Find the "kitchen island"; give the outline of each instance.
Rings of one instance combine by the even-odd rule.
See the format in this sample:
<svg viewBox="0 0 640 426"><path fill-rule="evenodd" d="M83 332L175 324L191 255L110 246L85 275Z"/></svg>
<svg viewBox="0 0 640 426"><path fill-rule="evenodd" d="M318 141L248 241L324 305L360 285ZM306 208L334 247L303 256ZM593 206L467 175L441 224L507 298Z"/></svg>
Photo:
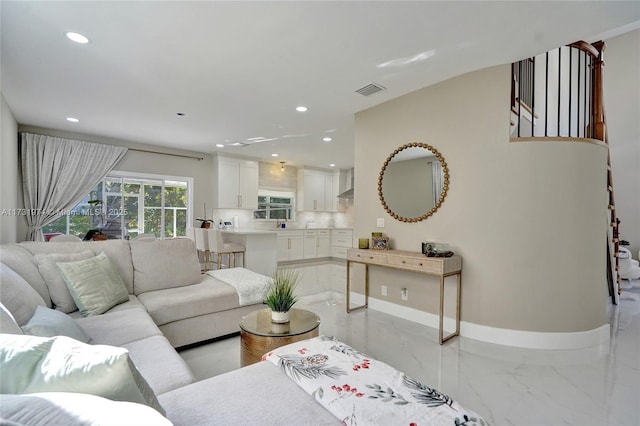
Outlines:
<svg viewBox="0 0 640 426"><path fill-rule="evenodd" d="M240 244L245 247L245 267L250 270L270 277L277 270L277 233L269 230L262 230L239 228L221 229L224 242Z"/></svg>

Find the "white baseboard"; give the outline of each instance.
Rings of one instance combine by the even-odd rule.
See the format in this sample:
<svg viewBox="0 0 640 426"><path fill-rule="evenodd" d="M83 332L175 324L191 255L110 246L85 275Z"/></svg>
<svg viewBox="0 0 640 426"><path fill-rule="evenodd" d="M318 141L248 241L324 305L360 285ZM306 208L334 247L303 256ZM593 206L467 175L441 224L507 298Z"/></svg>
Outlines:
<svg viewBox="0 0 640 426"><path fill-rule="evenodd" d="M523 348L558 350L581 349L602 345L608 345L610 337L610 325L606 324L591 330L580 332L535 332L491 327L468 322L461 320L460 329L460 335L466 337L490 343ZM438 315L369 297L369 308L437 329L439 325L439 319ZM447 335L455 329L455 319L444 317L444 334ZM364 301L364 295L356 293L351 294L352 305L362 305Z"/></svg>

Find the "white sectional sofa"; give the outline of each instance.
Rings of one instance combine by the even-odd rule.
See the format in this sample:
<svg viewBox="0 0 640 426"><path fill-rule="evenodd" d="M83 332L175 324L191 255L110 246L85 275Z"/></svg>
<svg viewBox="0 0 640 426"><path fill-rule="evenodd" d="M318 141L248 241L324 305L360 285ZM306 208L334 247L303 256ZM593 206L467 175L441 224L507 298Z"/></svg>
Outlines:
<svg viewBox="0 0 640 426"><path fill-rule="evenodd" d="M413 382L389 384L385 377L406 378L395 370L339 342L323 336L289 345L267 354L265 361L196 383L189 368L174 348L239 331L240 318L258 305L242 305L234 287L207 275L201 275L193 241L187 239L138 241L117 241L56 243L23 243L0 246L0 424L15 425L280 425L338 425L360 420L359 424L389 424L375 420L384 412L396 419L388 410L395 407L426 424L486 424L479 416L471 417L449 398L432 389ZM365 370L372 374L369 382L403 389L404 397L412 397L411 406L388 404L379 396L388 388L359 383L360 394L341 383L353 383ZM313 379L306 391L301 388L296 370ZM342 356L341 365L324 364ZM340 405L343 400L341 413L329 411ZM361 370L353 365L363 362L367 365ZM377 371L387 370L388 376L378 376Z"/></svg>
<svg viewBox="0 0 640 426"><path fill-rule="evenodd" d="M3 333L22 333L21 329L9 324L13 319L18 327L27 327L39 306L63 313L81 328L92 345L108 345L127 349L130 358L157 396L194 382L194 378L189 368L174 348L238 332L240 319L249 312L263 306L254 304L241 306L235 288L208 275L201 275L195 247L191 239L168 239L135 241L115 240L88 242L26 242L0 246L0 300L4 309L1 324ZM99 315L83 316L75 304L55 263L60 262L77 262L95 257L102 253L106 254L127 289L128 299ZM58 330L53 324L50 330L39 328L40 335L55 336Z"/></svg>

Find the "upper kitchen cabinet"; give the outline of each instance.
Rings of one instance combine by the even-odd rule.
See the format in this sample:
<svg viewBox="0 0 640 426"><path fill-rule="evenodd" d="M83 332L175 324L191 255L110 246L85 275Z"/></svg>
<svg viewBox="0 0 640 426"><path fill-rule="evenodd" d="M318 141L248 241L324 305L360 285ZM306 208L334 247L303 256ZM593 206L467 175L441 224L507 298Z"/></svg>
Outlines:
<svg viewBox="0 0 640 426"><path fill-rule="evenodd" d="M339 187L339 172L327 172L318 170L306 169L298 169L298 195L297 210L302 211L315 211L336 212L338 207L337 202L337 198Z"/></svg>
<svg viewBox="0 0 640 426"><path fill-rule="evenodd" d="M214 177L214 208L223 209L257 209L258 205L258 162L239 158L217 155L213 157Z"/></svg>

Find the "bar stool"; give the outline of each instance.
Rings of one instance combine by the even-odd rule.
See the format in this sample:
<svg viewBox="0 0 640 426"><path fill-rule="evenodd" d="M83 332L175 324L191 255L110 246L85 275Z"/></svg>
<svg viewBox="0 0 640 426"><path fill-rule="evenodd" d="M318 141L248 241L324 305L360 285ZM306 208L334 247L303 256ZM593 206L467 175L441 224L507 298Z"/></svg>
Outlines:
<svg viewBox="0 0 640 426"><path fill-rule="evenodd" d="M242 267L245 267L246 261L246 249L243 245L235 243L226 243L223 241L222 232L215 229L208 229L208 246L211 253L217 253L217 265L217 269L223 269L224 265L222 262L226 254L228 258L227 268L236 267L236 256L242 253Z"/></svg>
<svg viewBox="0 0 640 426"><path fill-rule="evenodd" d="M212 262L211 252L210 250L209 243L206 231L209 229L199 228L189 228L193 231L188 232L188 235L193 233L193 238L195 242L199 257L202 255L203 261L203 265L201 269L204 272L213 269L209 267Z"/></svg>

